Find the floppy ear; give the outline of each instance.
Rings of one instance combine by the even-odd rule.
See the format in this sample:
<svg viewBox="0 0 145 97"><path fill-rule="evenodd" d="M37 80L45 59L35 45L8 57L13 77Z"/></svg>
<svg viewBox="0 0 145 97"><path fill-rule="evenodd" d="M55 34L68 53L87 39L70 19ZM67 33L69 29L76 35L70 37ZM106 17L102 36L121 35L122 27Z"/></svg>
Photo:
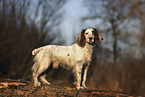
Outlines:
<svg viewBox="0 0 145 97"><path fill-rule="evenodd" d="M94 32L95 39L95 43L100 44L102 42L103 38L101 34L97 31L98 30L94 28L93 32Z"/></svg>
<svg viewBox="0 0 145 97"><path fill-rule="evenodd" d="M84 34L86 29L83 29L79 35L77 37L77 44L82 47L84 47L85 43L86 43L86 39Z"/></svg>

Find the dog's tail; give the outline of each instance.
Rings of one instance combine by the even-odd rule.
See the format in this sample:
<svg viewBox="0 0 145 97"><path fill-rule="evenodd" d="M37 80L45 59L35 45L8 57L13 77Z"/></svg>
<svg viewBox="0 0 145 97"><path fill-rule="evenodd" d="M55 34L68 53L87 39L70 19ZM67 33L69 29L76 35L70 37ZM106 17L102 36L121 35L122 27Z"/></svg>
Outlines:
<svg viewBox="0 0 145 97"><path fill-rule="evenodd" d="M34 49L32 52L32 54L33 56L37 54L42 48L37 48L39 49Z"/></svg>

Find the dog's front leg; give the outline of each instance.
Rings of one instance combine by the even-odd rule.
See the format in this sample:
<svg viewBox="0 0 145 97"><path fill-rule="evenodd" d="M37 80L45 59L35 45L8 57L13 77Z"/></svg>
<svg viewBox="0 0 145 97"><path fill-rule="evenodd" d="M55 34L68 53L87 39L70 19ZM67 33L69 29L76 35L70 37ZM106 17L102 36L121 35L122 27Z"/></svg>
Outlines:
<svg viewBox="0 0 145 97"><path fill-rule="evenodd" d="M75 74L76 72L76 87L78 90L82 87L80 87L81 81L81 76L83 64L81 63L77 63L75 68L76 70Z"/></svg>
<svg viewBox="0 0 145 97"><path fill-rule="evenodd" d="M87 73L89 66L87 65L86 67L85 65L83 78L82 84L82 87L87 89L86 85L85 82L86 84Z"/></svg>

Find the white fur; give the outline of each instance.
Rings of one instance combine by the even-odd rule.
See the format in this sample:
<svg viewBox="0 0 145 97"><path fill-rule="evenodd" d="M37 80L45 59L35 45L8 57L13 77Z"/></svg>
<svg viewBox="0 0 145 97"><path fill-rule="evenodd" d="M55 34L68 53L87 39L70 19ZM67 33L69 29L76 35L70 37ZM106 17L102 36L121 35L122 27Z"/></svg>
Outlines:
<svg viewBox="0 0 145 97"><path fill-rule="evenodd" d="M85 39L86 42L84 46L81 46L76 43L72 45L68 46L67 46L49 45L35 49L32 51L32 55L34 55L35 56L34 61L35 62L32 68L33 72L34 86L38 87L42 86L41 85L40 81L41 80L42 83L47 85L51 85L50 84L46 79L45 80L46 74L41 74L44 72L50 67L52 63L52 68L58 68L58 65L63 66L61 67L72 69L74 74L75 74L76 80L76 88L78 89L82 88L86 88L85 82L86 82L87 71L90 64L93 50L92 50L94 45L90 45L95 41L95 37L93 33L92 34L93 28L87 28L84 33ZM82 70L83 66L84 68L84 72L83 79L81 79L81 75L83 71ZM77 38L77 40L78 42L80 38L81 40L81 33L80 33ZM89 39L90 36L93 39ZM83 80L82 83L81 85L81 80ZM40 79L39 81L39 77ZM101 40L100 41L101 43Z"/></svg>

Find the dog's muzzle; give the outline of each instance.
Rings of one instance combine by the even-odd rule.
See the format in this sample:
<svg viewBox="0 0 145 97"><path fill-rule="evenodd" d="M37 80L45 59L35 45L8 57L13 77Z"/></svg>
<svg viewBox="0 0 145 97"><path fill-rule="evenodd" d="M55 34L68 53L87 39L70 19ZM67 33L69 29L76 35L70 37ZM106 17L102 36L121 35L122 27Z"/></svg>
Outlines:
<svg viewBox="0 0 145 97"><path fill-rule="evenodd" d="M94 42L94 38L93 37L89 37L89 42L92 43Z"/></svg>

